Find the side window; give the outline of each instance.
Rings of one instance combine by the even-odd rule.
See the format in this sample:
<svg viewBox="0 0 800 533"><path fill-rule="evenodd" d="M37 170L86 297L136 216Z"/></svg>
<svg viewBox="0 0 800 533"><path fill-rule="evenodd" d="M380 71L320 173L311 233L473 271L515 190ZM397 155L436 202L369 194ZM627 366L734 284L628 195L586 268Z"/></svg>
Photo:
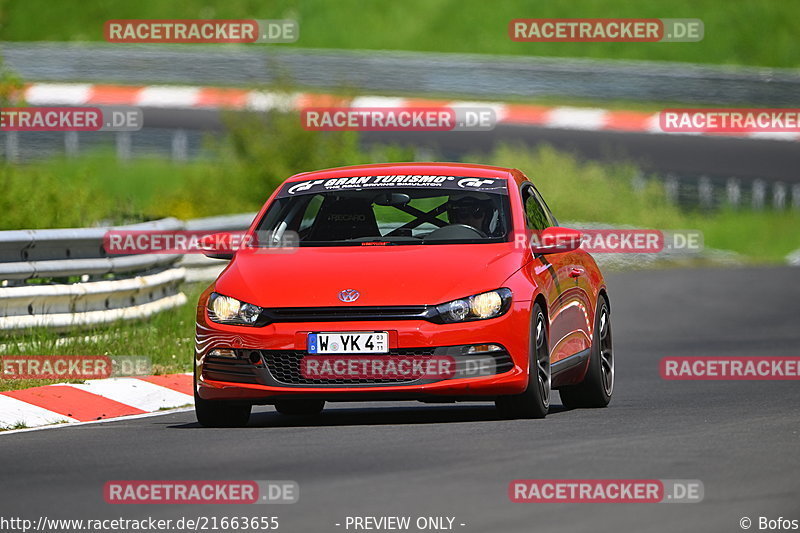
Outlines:
<svg viewBox="0 0 800 533"><path fill-rule="evenodd" d="M538 203L544 212L545 216L548 221L548 226L557 226L559 225L555 217L547 204L541 195L535 187L532 187L532 192Z"/></svg>
<svg viewBox="0 0 800 533"><path fill-rule="evenodd" d="M540 231L552 225L548 212L536 194L533 186L525 186L522 191L522 198L524 203L527 225L529 229Z"/></svg>

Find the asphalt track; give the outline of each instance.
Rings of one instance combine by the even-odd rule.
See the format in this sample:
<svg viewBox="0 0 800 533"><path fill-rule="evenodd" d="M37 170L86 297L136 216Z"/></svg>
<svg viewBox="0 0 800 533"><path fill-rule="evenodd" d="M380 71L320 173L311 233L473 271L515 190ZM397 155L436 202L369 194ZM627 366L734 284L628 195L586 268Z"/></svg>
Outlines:
<svg viewBox="0 0 800 533"><path fill-rule="evenodd" d="M667 135L518 126L500 124L494 130L483 132L366 132L361 135L365 143L393 143L428 148L442 159L457 159L467 154L487 153L500 142L530 146L548 144L587 159L609 162L630 161L637 163L644 171L665 174L671 173L693 177L705 175L720 178L734 177L745 179L759 178L794 183L800 182L800 150L797 142L777 140L693 135ZM144 108L144 123L153 128L173 128L178 127L196 130L221 131L225 120L219 110Z"/></svg>
<svg viewBox="0 0 800 533"><path fill-rule="evenodd" d="M499 421L492 406L478 404L431 406L419 404L334 404L319 417L288 422L267 407L258 408L246 429L201 429L189 412L118 422L0 435L0 516L81 518L278 515L282 532L344 531L345 516L368 515L455 516L456 530L468 532L740 531L739 519L748 515L756 525L759 517L800 519L800 388L797 382L741 382L662 381L657 366L663 356L797 356L800 343L800 268L762 268L634 271L609 275L617 366L617 388L609 409L564 411L555 397L553 412L544 420ZM296 480L300 486L300 502L292 505L240 506L137 506L104 504L101 488L106 481L132 479L229 479ZM700 479L705 485L705 501L692 504L514 504L506 497L509 481L521 478L605 478Z"/></svg>

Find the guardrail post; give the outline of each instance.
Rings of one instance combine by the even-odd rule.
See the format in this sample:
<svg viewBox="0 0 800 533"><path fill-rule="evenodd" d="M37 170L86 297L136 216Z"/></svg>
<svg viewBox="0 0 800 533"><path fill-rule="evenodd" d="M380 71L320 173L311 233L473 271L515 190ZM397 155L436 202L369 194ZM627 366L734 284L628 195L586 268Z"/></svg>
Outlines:
<svg viewBox="0 0 800 533"><path fill-rule="evenodd" d="M705 209L711 208L713 200L713 186L710 179L706 176L702 176L699 180L698 187L699 202L701 206Z"/></svg>
<svg viewBox="0 0 800 533"><path fill-rule="evenodd" d="M132 144L131 134L128 132L117 132L116 137L116 148L117 158L121 160L128 160L131 158Z"/></svg>
<svg viewBox="0 0 800 533"><path fill-rule="evenodd" d="M763 209L765 200L766 190L765 182L761 179L757 179L752 182L752 205L753 209L758 210Z"/></svg>
<svg viewBox="0 0 800 533"><path fill-rule="evenodd" d="M667 176L664 183L665 189L665 195L668 203L673 204L677 204L678 200L679 186L678 180L673 176Z"/></svg>
<svg viewBox="0 0 800 533"><path fill-rule="evenodd" d="M19 159L19 145L18 136L16 131L7 131L5 141L5 153L7 161L12 162L17 162Z"/></svg>
<svg viewBox="0 0 800 533"><path fill-rule="evenodd" d="M731 207L738 208L741 200L741 190L739 180L735 178L728 178L726 185L726 192L727 202Z"/></svg>
<svg viewBox="0 0 800 533"><path fill-rule="evenodd" d="M800 210L800 184L792 184L792 206L794 210Z"/></svg>
<svg viewBox="0 0 800 533"><path fill-rule="evenodd" d="M74 131L67 131L64 135L64 143L65 153L67 157L74 157L78 155L79 151L79 136L78 132Z"/></svg>
<svg viewBox="0 0 800 533"><path fill-rule="evenodd" d="M642 193L646 186L646 181L644 177L643 177L641 173L637 172L631 179L631 186L634 192L638 194Z"/></svg>
<svg viewBox="0 0 800 533"><path fill-rule="evenodd" d="M434 160L436 156L435 157L434 151L427 147L415 147L414 150L414 156L416 160L421 161L425 161Z"/></svg>
<svg viewBox="0 0 800 533"><path fill-rule="evenodd" d="M773 184L773 208L777 210L781 210L785 209L786 203L786 198L787 194L786 185L782 182L777 182Z"/></svg>
<svg viewBox="0 0 800 533"><path fill-rule="evenodd" d="M184 162L188 160L188 137L185 130L180 129L173 132L171 145L173 162Z"/></svg>

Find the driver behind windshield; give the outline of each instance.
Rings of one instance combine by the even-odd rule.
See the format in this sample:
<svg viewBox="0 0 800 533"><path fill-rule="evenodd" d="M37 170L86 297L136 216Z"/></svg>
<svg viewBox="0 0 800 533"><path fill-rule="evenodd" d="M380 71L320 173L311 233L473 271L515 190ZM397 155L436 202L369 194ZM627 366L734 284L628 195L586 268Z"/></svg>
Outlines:
<svg viewBox="0 0 800 533"><path fill-rule="evenodd" d="M451 224L461 224L466 225L478 230L487 236L491 236L497 228L497 219L496 215L497 211L493 202L488 195L480 193L473 193L456 196L451 196L447 206L448 219Z"/></svg>

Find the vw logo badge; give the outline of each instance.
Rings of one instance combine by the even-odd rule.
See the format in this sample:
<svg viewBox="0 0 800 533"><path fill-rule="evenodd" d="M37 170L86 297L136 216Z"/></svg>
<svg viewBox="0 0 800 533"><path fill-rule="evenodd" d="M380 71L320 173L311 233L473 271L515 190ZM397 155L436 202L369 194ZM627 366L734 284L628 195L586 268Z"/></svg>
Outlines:
<svg viewBox="0 0 800 533"><path fill-rule="evenodd" d="M353 289L345 289L340 291L338 295L339 300L346 303L353 302L357 300L360 296L360 294L357 290Z"/></svg>

